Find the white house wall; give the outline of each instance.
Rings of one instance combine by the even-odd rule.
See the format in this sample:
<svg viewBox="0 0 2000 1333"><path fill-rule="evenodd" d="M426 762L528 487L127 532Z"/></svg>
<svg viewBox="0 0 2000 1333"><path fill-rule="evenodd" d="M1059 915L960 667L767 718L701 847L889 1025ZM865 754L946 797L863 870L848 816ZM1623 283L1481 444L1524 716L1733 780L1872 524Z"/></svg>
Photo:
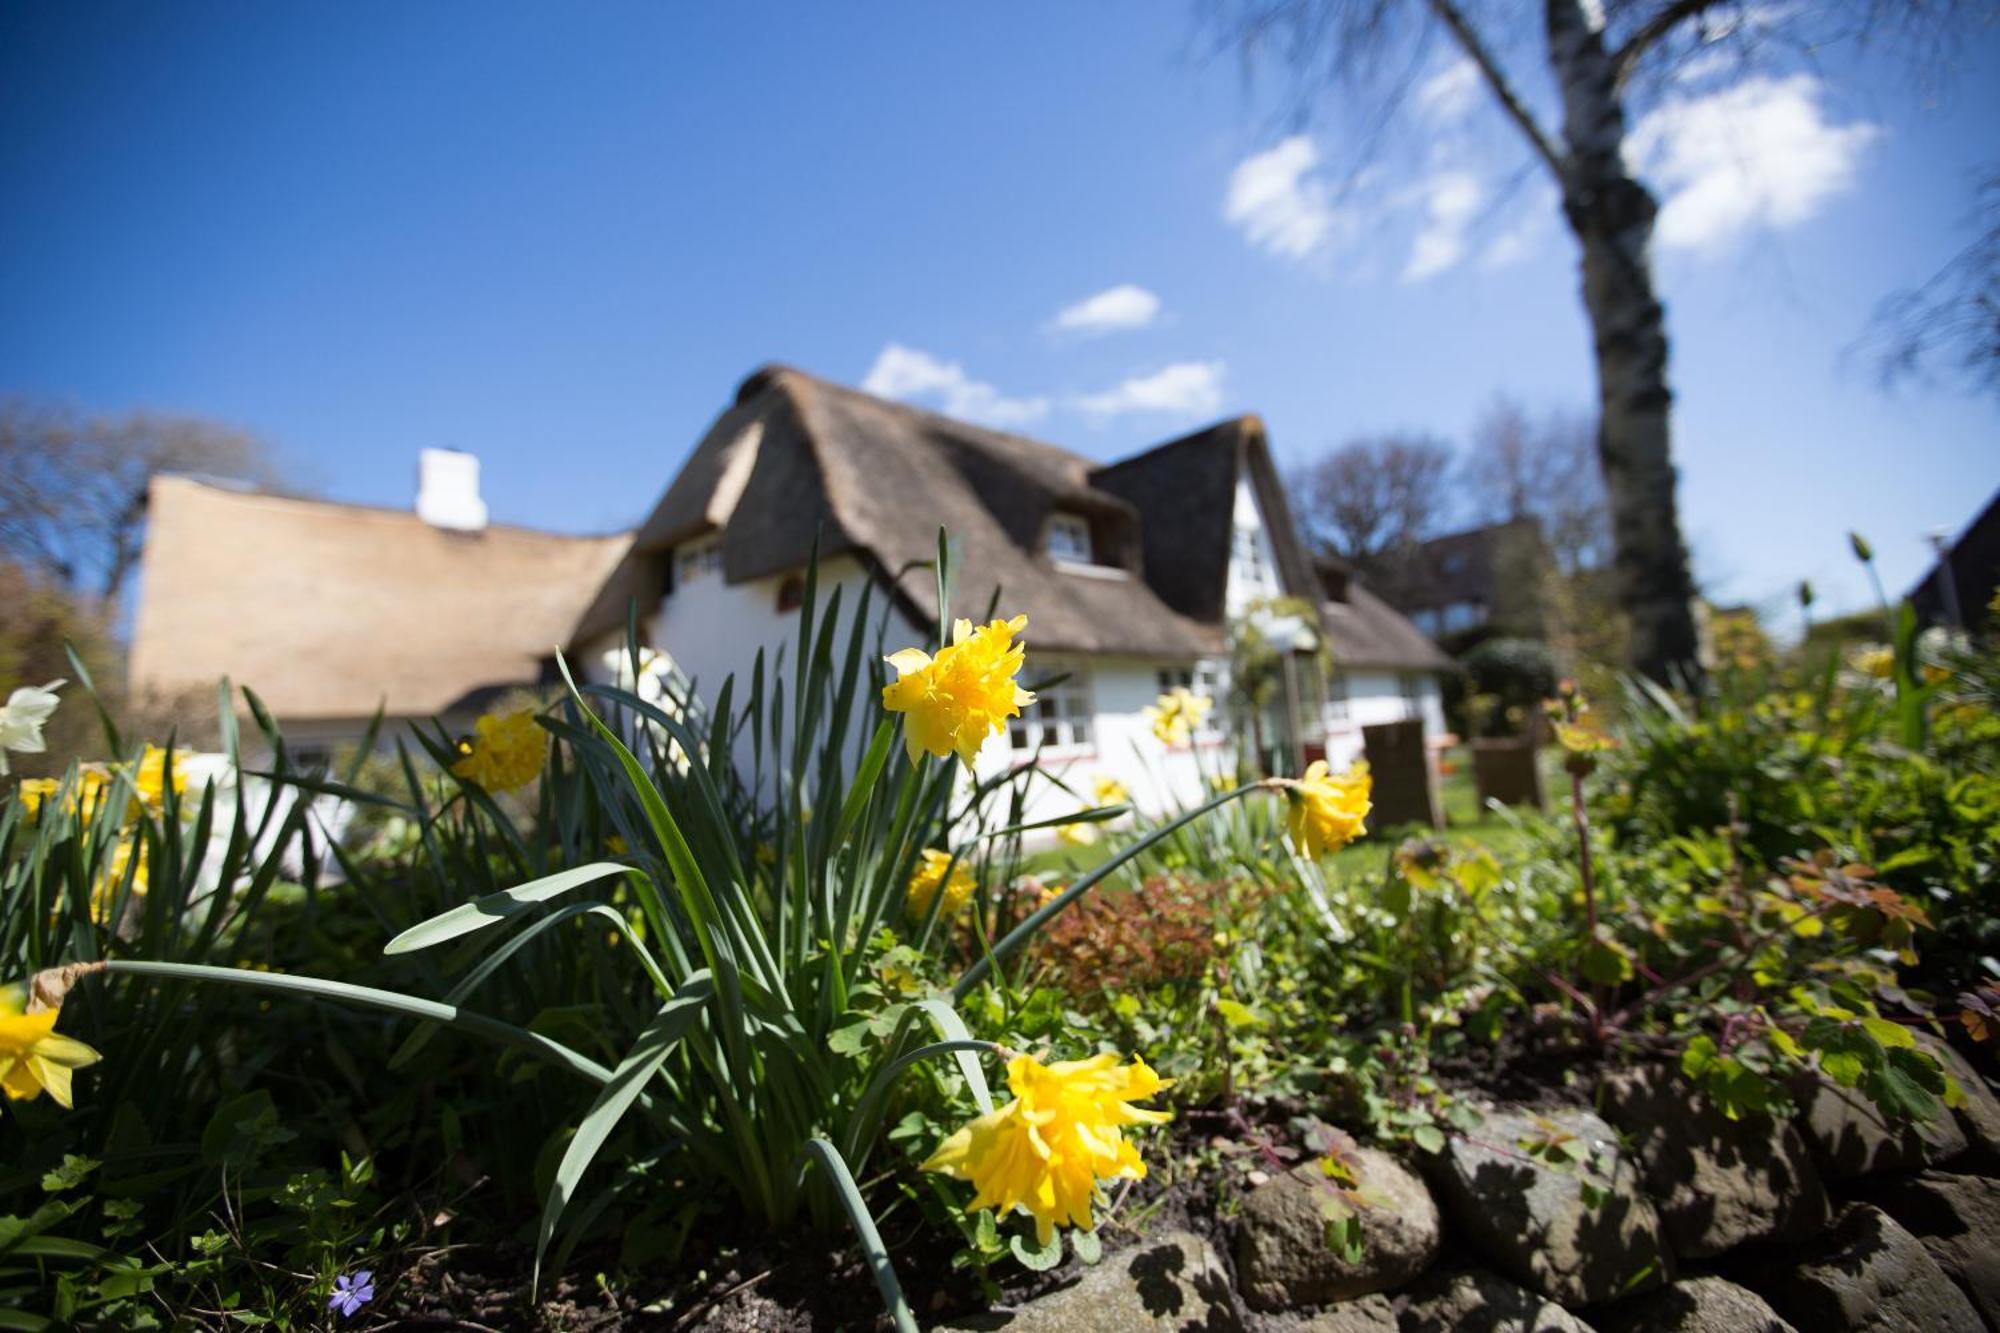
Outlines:
<svg viewBox="0 0 2000 1333"><path fill-rule="evenodd" d="M1054 818L1094 804L1093 791L1098 779L1108 776L1123 785L1138 810L1154 814L1197 803L1208 794L1207 778L1224 769L1233 771L1233 749L1217 734L1200 737L1194 745L1168 749L1153 734L1143 711L1159 697L1159 670L1190 665L1146 659L1093 658L1079 661L1089 672L1092 710L1092 741L1088 746L1046 747L1041 751L1042 768L1075 789L1075 796L1045 781L1033 783L1024 817L1028 822ZM982 753L978 769L982 779L1026 762L1030 754L995 742Z"/></svg>
<svg viewBox="0 0 2000 1333"><path fill-rule="evenodd" d="M1247 474L1239 478L1233 505L1233 537L1225 593L1226 613L1232 620L1241 615L1251 602L1282 595L1275 547ZM1242 543L1254 544L1258 559L1249 560Z"/></svg>
<svg viewBox="0 0 2000 1333"><path fill-rule="evenodd" d="M1339 768L1362 756L1362 727L1407 720L1413 716L1422 718L1427 738L1442 735L1445 729L1440 682L1434 673L1420 673L1408 679L1414 699L1405 694L1405 675L1383 670L1343 669L1341 673L1347 684L1348 696L1344 706L1330 703L1326 712L1326 745L1329 765Z"/></svg>

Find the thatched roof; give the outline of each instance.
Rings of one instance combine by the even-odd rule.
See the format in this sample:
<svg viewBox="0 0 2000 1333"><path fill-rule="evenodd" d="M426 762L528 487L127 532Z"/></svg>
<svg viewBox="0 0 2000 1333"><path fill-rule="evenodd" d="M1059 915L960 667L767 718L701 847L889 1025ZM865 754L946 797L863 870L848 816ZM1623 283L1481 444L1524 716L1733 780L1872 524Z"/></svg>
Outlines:
<svg viewBox="0 0 2000 1333"><path fill-rule="evenodd" d="M1321 608L1336 667L1348 669L1384 669L1402 671L1440 672L1456 670L1453 660L1409 621L1359 583L1348 584L1346 601L1327 601Z"/></svg>
<svg viewBox="0 0 2000 1333"><path fill-rule="evenodd" d="M1221 609L1228 554L1228 525L1237 471L1254 458L1270 473L1256 419L1229 422L1109 469L1056 446L984 428L835 385L789 368L769 367L751 375L696 449L634 541L631 553L577 624L571 640L586 641L622 626L628 597L665 587L664 568L674 546L719 530L725 578L737 582L802 568L818 535L821 555L853 553L889 581L905 610L921 624L935 619L935 590L928 568L942 526L958 551L956 610L969 614L984 607L997 588L1001 610L1030 616L1029 639L1039 650L1184 658L1219 652L1226 638ZM1171 514L1157 521L1146 506L1154 488L1175 494L1197 489L1222 523L1221 540L1194 551L1175 547ZM1058 511L1087 517L1102 568L1082 572L1046 557L1041 534ZM1258 483L1283 511L1273 475Z"/></svg>
<svg viewBox="0 0 2000 1333"><path fill-rule="evenodd" d="M737 582L800 569L809 560L816 532L822 554L855 553L892 584L906 611L921 624L935 619L935 589L927 567L941 525L958 547L959 611L982 609L996 587L1002 611L1030 615L1029 639L1041 651L1189 657L1226 651L1226 594L1236 489L1247 477L1268 527L1284 590L1323 607L1335 660L1352 666L1431 671L1451 669L1450 658L1380 598L1357 585L1331 601L1294 524L1260 419L1252 415L1225 421L1106 466L1052 445L968 424L774 365L751 375L696 449L570 636L576 644L622 629L631 601L648 610L664 591L674 546L720 532L725 578ZM1115 568L1084 573L1046 558L1041 534L1057 510L1089 517L1098 558Z"/></svg>
<svg viewBox="0 0 2000 1333"><path fill-rule="evenodd" d="M591 592L602 585L630 544L630 535L578 538L500 525L474 532L442 531L409 512L287 498L170 476L152 482L142 584L130 658L134 686L174 693L228 676L252 688L281 718L366 718L381 704L392 717L422 717L444 712L476 690L537 681L540 661L562 642Z"/></svg>

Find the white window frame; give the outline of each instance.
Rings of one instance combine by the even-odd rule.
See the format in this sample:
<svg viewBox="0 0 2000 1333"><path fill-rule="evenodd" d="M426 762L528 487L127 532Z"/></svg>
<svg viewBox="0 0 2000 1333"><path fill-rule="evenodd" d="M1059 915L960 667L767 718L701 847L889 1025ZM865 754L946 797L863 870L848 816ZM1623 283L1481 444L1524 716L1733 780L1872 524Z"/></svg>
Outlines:
<svg viewBox="0 0 2000 1333"><path fill-rule="evenodd" d="M1056 512L1048 521L1045 546L1050 559L1060 563L1091 565L1096 563L1091 525L1085 516L1068 512Z"/></svg>
<svg viewBox="0 0 2000 1333"><path fill-rule="evenodd" d="M1256 594L1274 593L1278 587L1275 574L1264 557L1261 529L1253 524L1238 522L1233 526L1232 541L1232 560L1244 582L1246 589Z"/></svg>
<svg viewBox="0 0 2000 1333"><path fill-rule="evenodd" d="M1020 717L1009 719L1008 732L1010 750L1017 753L1091 750L1095 745L1095 709L1093 685L1088 665L1080 662L1045 662L1040 663L1050 675L1062 675L1066 678L1037 690L1037 701L1023 709Z"/></svg>
<svg viewBox="0 0 2000 1333"><path fill-rule="evenodd" d="M1351 712L1350 704L1351 688L1348 674L1336 666L1328 672L1327 691L1327 715L1330 721L1344 723L1350 720Z"/></svg>

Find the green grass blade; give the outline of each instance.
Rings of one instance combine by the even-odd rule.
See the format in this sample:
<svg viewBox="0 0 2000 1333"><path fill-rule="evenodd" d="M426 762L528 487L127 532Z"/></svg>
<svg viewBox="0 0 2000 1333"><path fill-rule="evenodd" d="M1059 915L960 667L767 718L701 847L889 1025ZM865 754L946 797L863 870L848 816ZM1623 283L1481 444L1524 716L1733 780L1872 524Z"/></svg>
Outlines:
<svg viewBox="0 0 2000 1333"><path fill-rule="evenodd" d="M806 1142L803 1149L817 1160L832 1180L836 1193L854 1228L885 1305L899 1333L919 1333L918 1326L904 1296L892 1262L872 1216L855 1183L847 1164L835 1147L823 1137L813 1137Z"/></svg>
<svg viewBox="0 0 2000 1333"><path fill-rule="evenodd" d="M574 1189L614 1129L667 1059L714 993L713 979L704 972L691 976L657 1014L616 1069L581 1122L566 1149L547 1194L538 1233L531 1289L538 1284L542 1256Z"/></svg>
<svg viewBox="0 0 2000 1333"><path fill-rule="evenodd" d="M175 980L240 985L387 1011L409 1018L438 1023L533 1053L599 1085L609 1081L613 1071L542 1035L484 1015L468 1013L453 1006L387 991L329 980L269 972L194 964L114 960L105 964L107 972Z"/></svg>
<svg viewBox="0 0 2000 1333"><path fill-rule="evenodd" d="M467 902L402 931L384 946L384 955L397 955L426 949L504 921L537 905L604 878L629 872L630 867L614 862L594 862Z"/></svg>

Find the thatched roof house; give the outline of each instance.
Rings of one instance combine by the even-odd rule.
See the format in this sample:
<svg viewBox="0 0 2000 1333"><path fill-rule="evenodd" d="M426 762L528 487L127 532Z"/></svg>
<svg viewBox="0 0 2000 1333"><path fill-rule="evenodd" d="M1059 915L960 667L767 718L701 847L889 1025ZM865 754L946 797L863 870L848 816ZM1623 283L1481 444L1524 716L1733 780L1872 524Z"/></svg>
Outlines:
<svg viewBox="0 0 2000 1333"><path fill-rule="evenodd" d="M635 533L581 538L488 524L470 455L425 450L416 513L271 496L180 476L153 485L131 671L139 687L174 692L226 676L255 688L292 735L350 736L380 707L390 718L463 717L508 687L543 682L559 647L591 668L636 619L643 636L711 686L787 638L797 586L817 543L823 576L885 590L912 642L935 622L934 546L941 526L957 548L955 611L975 615L990 602L1029 619L1028 639L1040 661L1061 663L1069 679L1017 727L1016 746L1062 747L1079 756L1124 751L1156 691L1178 684L1219 691L1227 674L1231 620L1273 597L1324 609L1300 624L1308 654L1324 635L1337 662L1373 677L1303 684L1280 731L1302 746L1323 732L1322 701L1379 696L1386 714L1435 713L1435 674L1449 664L1421 634L1358 584L1326 582L1299 539L1260 419L1238 416L1108 465L1052 445L962 422L773 365L748 376Z"/></svg>
<svg viewBox="0 0 2000 1333"><path fill-rule="evenodd" d="M250 686L291 731L310 733L315 723L344 734L382 708L389 717L420 718L451 713L470 697L538 680L542 661L565 638L583 604L630 545L630 536L576 537L505 526L445 527L410 512L270 495L179 475L153 480L130 668L135 687L165 694L212 687L219 676Z"/></svg>
<svg viewBox="0 0 2000 1333"><path fill-rule="evenodd" d="M580 644L622 628L631 599L646 609L671 590L672 552L696 540L719 537L723 578L734 585L802 568L818 539L821 556L856 555L887 584L913 623L935 622L935 583L928 567L941 525L959 548L960 607L982 607L996 588L1009 611L1028 614L1038 648L1061 652L1190 658L1226 651L1225 591L1233 541L1233 505L1240 481L1251 485L1267 518L1282 592L1316 598L1317 582L1290 518L1259 418L1240 416L1108 466L1064 449L878 398L779 365L752 374L694 452L571 637ZM1049 524L1061 515L1089 525L1089 560L1064 559L1049 550Z"/></svg>

